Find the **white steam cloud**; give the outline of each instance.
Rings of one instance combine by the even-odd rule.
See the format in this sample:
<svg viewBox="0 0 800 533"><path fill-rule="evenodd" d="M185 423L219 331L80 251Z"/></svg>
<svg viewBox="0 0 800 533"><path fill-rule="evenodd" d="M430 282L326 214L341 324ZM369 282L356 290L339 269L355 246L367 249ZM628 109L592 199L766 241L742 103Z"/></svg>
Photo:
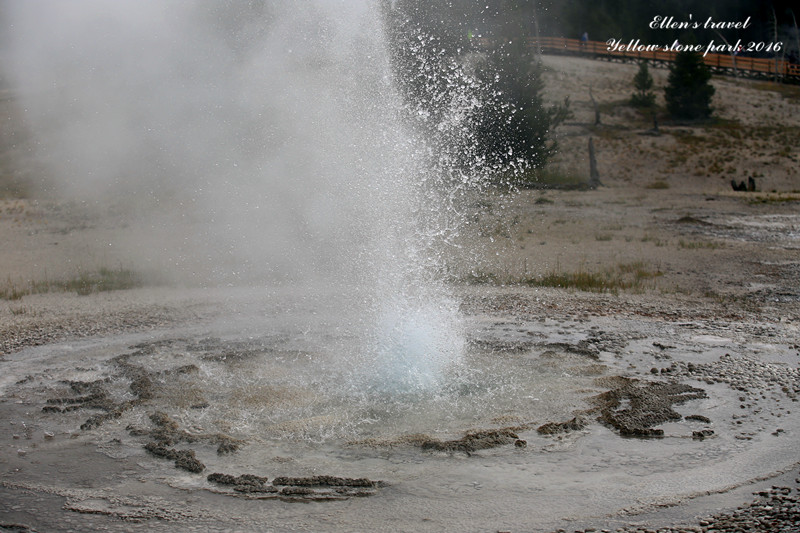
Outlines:
<svg viewBox="0 0 800 533"><path fill-rule="evenodd" d="M122 198L160 208L164 227L154 228L152 245L171 256L167 263L197 267L199 262L220 277L295 274L303 270L343 268L342 259L354 253L369 190L381 188L386 166L392 165L400 134L391 118L393 105L387 61L375 13L362 2L188 2L78 0L67 2L16 2L6 5L11 68L28 121L37 138L39 156L48 161L60 195L92 201ZM170 221L189 218L210 223L198 234L188 233Z"/></svg>
<svg viewBox="0 0 800 533"><path fill-rule="evenodd" d="M364 0L242 1L221 2L140 0L6 2L7 67L37 143L38 156L49 165L57 196L107 203L120 201L141 211L145 229L123 243L133 256L168 268L175 277L202 282L267 283L286 280L299 287L319 281L328 286L356 286L348 313L365 326L363 358L367 367L395 366L407 385L424 384L463 348L455 303L435 280L440 263L433 244L454 227L450 219L451 201L438 202L433 191L425 186L432 168L421 162L430 156L403 127L375 3Z"/></svg>

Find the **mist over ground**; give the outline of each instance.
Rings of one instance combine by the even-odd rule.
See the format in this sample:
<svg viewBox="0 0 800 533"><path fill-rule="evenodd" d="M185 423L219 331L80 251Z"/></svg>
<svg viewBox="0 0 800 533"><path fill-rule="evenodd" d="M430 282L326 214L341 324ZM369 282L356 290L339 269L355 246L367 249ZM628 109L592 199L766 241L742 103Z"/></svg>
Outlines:
<svg viewBox="0 0 800 533"><path fill-rule="evenodd" d="M351 271L360 252L376 249L371 243L384 220L394 219L393 209L407 209L399 171L407 137L392 116L396 108L377 13L364 2L111 2L87 0L76 2L7 3L3 8L7 35L5 68L36 144L37 157L48 165L47 194L90 204L119 204L149 226L131 243L136 255L156 255L152 261L185 277L218 282L301 277ZM378 210L375 199L393 197Z"/></svg>
<svg viewBox="0 0 800 533"><path fill-rule="evenodd" d="M51 197L114 215L118 224L96 248L113 247L126 269L156 271L181 285L289 286L294 298L313 303L313 316L295 319L304 331L331 320L349 332L340 353L361 357L363 369L380 365L386 386L407 388L434 383L440 368L461 355L463 344L456 303L441 281L440 245L456 232L458 213L446 192L434 186L440 179L425 143L403 124L400 99L395 91L378 6L368 2L257 2L220 4L199 2L111 2L88 0L71 3L55 2L6 5L5 20L9 32L6 65L36 146L36 157L46 165L45 190Z"/></svg>

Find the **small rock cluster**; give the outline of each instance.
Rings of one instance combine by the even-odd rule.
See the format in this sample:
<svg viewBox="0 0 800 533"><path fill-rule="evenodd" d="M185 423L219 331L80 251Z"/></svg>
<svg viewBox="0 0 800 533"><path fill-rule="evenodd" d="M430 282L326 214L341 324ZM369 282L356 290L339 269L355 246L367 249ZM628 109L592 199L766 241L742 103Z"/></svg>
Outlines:
<svg viewBox="0 0 800 533"><path fill-rule="evenodd" d="M149 416L156 428L148 432L137 428L128 427L132 435L148 435L152 440L145 445L145 450L154 456L174 461L176 467L194 473L200 473L205 469L205 465L196 458L194 450L188 449L174 449L175 444L183 443L192 443L203 442L217 445L217 454L221 455L235 452L244 442L223 434L191 434L179 428L178 424L163 412L157 412Z"/></svg>
<svg viewBox="0 0 800 533"><path fill-rule="evenodd" d="M474 452L513 444L517 448L527 448L527 442L519 437L518 432L533 428L528 424L504 428L479 430L468 432L461 438L449 440L441 440L425 434L413 434L405 435L395 439L368 439L349 442L354 445L376 447L393 447L399 445L406 445L416 447L426 451L452 453L464 453L469 456Z"/></svg>
<svg viewBox="0 0 800 533"><path fill-rule="evenodd" d="M542 425L537 428L537 433L544 435L551 435L573 431L579 431L585 428L589 423L581 417L575 417L568 421L559 423L557 422L550 422Z"/></svg>
<svg viewBox="0 0 800 533"><path fill-rule="evenodd" d="M723 513L702 519L695 525L661 527L633 526L621 527L613 530L592 528L576 529L573 533L769 533L797 533L800 529L800 489L782 486L774 486L770 489L756 493L757 498L749 504L742 506L730 513ZM559 529L552 533L567 533L567 530ZM800 478L795 481L800 484Z"/></svg>
<svg viewBox="0 0 800 533"><path fill-rule="evenodd" d="M746 506L740 508L730 514L715 515L710 518L700 522L700 526L707 531L716 530L722 532L746 531L783 532L795 532L800 531L800 498L796 488L793 494L792 488L773 486L770 490L758 492L759 499Z"/></svg>
<svg viewBox="0 0 800 533"><path fill-rule="evenodd" d="M76 381L67 381L63 383L69 386L70 394L48 399L42 411L48 413L65 413L80 409L99 409L101 413L91 415L81 426L81 430L90 430L98 427L107 421L120 418L125 411L146 403L154 398L157 392L155 383L183 374L195 374L200 369L195 365L186 365L157 372L152 372L139 365L131 364L130 359L145 352L139 350L133 353L120 355L111 360L117 370L113 378L130 380L129 389L134 399L118 402L113 400L108 390L112 377L90 382Z"/></svg>
<svg viewBox="0 0 800 533"><path fill-rule="evenodd" d="M470 432L460 439L444 441L425 436L421 436L416 443L424 450L447 452L463 452L468 455L475 451L513 444L518 447L524 447L527 445L526 441L520 439L516 432L526 428L520 427L508 428Z"/></svg>
<svg viewBox="0 0 800 533"><path fill-rule="evenodd" d="M152 455L170 460L174 460L176 468L180 468L193 473L200 473L205 469L205 465L197 459L193 450L177 450L156 442L150 442L145 445L145 449Z"/></svg>
<svg viewBox="0 0 800 533"><path fill-rule="evenodd" d="M797 401L800 390L800 370L791 367L765 363L746 357L735 357L725 353L717 362L702 364L673 362L670 368L665 370L670 374L677 377L689 377L709 383L727 383L731 388L744 392L761 391L771 389L779 389L790 399Z"/></svg>
<svg viewBox="0 0 800 533"><path fill-rule="evenodd" d="M624 378L617 378L621 383L610 390L595 397L594 400L600 411L599 420L605 424L616 429L623 436L646 437L660 437L664 435L663 430L654 427L669 421L679 420L683 417L673 409L673 405L685 403L687 401L706 397L706 393L701 389L678 383L647 382ZM712 433L708 433L696 438L704 438Z"/></svg>
<svg viewBox="0 0 800 533"><path fill-rule="evenodd" d="M128 380L133 399L117 402L113 400L107 389L112 377L91 382L73 381L66 382L71 394L48 399L42 410L49 413L64 413L80 409L99 409L101 413L91 415L81 426L82 430L87 431L98 427L108 420L119 418L125 411L145 404L158 395L158 383L186 374L196 374L199 370L196 365L186 365L155 372L130 362L134 357L151 353L155 350L156 342L132 346L134 352L117 356L111 360L116 370L115 378ZM154 456L174 461L176 467L194 473L202 472L206 466L196 458L194 450L173 448L176 444L203 442L217 446L218 455L236 452L244 442L222 434L191 434L178 428L178 424L165 413L155 412L149 417L155 428L149 430L128 426L128 431L134 436L148 436L152 440L145 445L145 450Z"/></svg>
<svg viewBox="0 0 800 533"><path fill-rule="evenodd" d="M258 476L247 474L236 476L219 473L212 473L206 478L210 483L231 489L237 493L261 499L273 497L288 501L329 500L337 500L356 496L361 497L373 495L378 487L384 483L364 478L345 478L333 476L291 477L276 477L270 484L267 477Z"/></svg>

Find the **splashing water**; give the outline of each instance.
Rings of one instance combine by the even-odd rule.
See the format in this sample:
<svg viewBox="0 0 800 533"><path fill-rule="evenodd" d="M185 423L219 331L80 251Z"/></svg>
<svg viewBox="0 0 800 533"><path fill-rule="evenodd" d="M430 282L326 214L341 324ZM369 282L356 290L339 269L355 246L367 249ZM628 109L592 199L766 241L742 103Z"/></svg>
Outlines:
<svg viewBox="0 0 800 533"><path fill-rule="evenodd" d="M357 354L345 349L343 355L367 367L352 374L385 391L435 387L439 375L458 361L464 345L457 304L440 278L445 268L444 254L463 222L460 204L466 191L483 185L481 174L470 170L469 113L480 106L474 82L459 68L425 73L432 85L444 83L450 89L440 117L421 134L402 119L410 113L396 91L378 8L370 2L256 2L226 5L187 1L174 3L84 1L8 5L10 59L6 62L40 148L39 157L50 164L53 190L62 197L108 203L122 200L132 211L141 210L151 231L117 234L114 245L127 252L125 262L139 268L161 268L182 282L206 284L289 284L312 297L324 298L312 288L320 285L339 293L340 311L358 331Z"/></svg>
<svg viewBox="0 0 800 533"><path fill-rule="evenodd" d="M385 310L379 315L375 338L376 371L373 380L376 388L391 391L408 391L432 389L437 386L448 365L458 364L463 351L464 343L458 316L446 302L412 302L395 299L385 303Z"/></svg>

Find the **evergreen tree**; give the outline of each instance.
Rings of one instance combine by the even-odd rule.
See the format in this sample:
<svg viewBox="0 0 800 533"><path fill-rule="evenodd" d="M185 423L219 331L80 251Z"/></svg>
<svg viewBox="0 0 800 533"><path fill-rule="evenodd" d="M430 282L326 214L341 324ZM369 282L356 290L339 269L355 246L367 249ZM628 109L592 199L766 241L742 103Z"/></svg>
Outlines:
<svg viewBox="0 0 800 533"><path fill-rule="evenodd" d="M715 89L709 83L711 76L710 71L703 61L702 55L694 52L682 52L677 54L674 62L671 67L665 94L668 112L674 117L681 119L704 119L709 117L712 110L710 105Z"/></svg>
<svg viewBox="0 0 800 533"><path fill-rule="evenodd" d="M491 89L485 111L479 122L479 138L485 158L496 168L512 167L517 169L542 168L556 151L557 145L551 133L569 114L568 99L561 106L545 107L542 95L544 88L541 65L532 58L531 48L523 38L509 41L490 55L482 74Z"/></svg>
<svg viewBox="0 0 800 533"><path fill-rule="evenodd" d="M479 123L479 136L486 159L497 168L515 171L515 180L522 185L534 175L526 170L542 168L555 153L557 145L552 132L569 114L568 99L561 105L546 107L543 100L544 83L542 68L534 56L534 50L530 43L535 36L532 18L540 16L534 8L537 2L530 0L496 0L496 14L491 31L497 46L489 54L482 74L490 92L484 115Z"/></svg>
<svg viewBox="0 0 800 533"><path fill-rule="evenodd" d="M386 0L382 6L386 30L390 46L392 67L395 81L407 105L408 117L420 127L429 128L433 131L443 119L442 114L447 111L447 104L454 89L452 76L447 75L457 69L456 58L460 50L465 46L464 39L451 24L438 23L444 20L451 21L442 11L441 5L421 0L397 0L393 3Z"/></svg>
<svg viewBox="0 0 800 533"><path fill-rule="evenodd" d="M638 107L652 107L655 103L655 95L651 90L653 86L653 79L649 72L648 66L646 62L640 62L639 69L633 80L636 91L632 96L631 101L631 105Z"/></svg>
<svg viewBox="0 0 800 533"><path fill-rule="evenodd" d="M489 51L472 51L468 36L475 27L475 7L469 2L432 2L428 0L396 0L382 4L389 39L394 77L406 102L407 118L418 128L429 133L438 150L449 150L445 125L466 90L482 102L468 121L474 129L474 145L470 150L473 162L478 160L502 172L510 168L520 170L543 167L556 149L551 132L568 114L567 104L546 108L542 99L543 83L541 67L535 62L529 42L531 29L529 0L501 0L493 13L483 19L485 30L497 46Z"/></svg>

